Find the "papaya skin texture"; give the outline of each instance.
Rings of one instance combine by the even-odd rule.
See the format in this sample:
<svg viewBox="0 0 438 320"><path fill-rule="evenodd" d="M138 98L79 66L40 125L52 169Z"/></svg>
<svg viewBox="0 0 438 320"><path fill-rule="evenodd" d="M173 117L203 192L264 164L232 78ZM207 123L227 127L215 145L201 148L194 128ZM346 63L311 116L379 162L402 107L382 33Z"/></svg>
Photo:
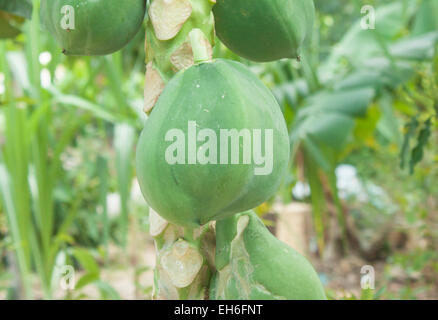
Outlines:
<svg viewBox="0 0 438 320"><path fill-rule="evenodd" d="M111 54L123 48L136 34L140 30L146 11L146 0L124 0L122 5L120 0L42 0L40 13L43 22L48 31L54 36L63 48L63 53L67 55L82 55L86 56ZM61 22L65 15L61 11L65 5L71 6L74 10L74 29L64 29Z"/></svg>
<svg viewBox="0 0 438 320"><path fill-rule="evenodd" d="M216 266L218 273L213 277L210 292L210 298L217 300L238 300L243 299L254 300L325 300L326 298L323 287L316 272L311 265L305 258L290 247L273 236L254 212L250 211L216 222Z"/></svg>
<svg viewBox="0 0 438 320"><path fill-rule="evenodd" d="M138 179L143 195L150 206L162 217L172 223L186 227L195 227L253 208L265 201L275 193L287 168L290 149L287 129L279 105L270 91L244 66L237 62L219 59L213 62L196 65L181 71L168 83L146 123L138 143L136 162ZM188 164L187 159L189 152L185 154L187 164L170 164L165 160L165 153L171 142L165 141L166 132L173 129L180 129L187 135L188 121L196 121L198 129L209 128L219 137L221 129L249 129L273 130L273 169L269 175L254 175L254 160L249 164L197 164ZM197 143L198 152L204 142ZM242 144L239 153L242 154Z"/></svg>
<svg viewBox="0 0 438 320"><path fill-rule="evenodd" d="M217 36L233 52L246 59L258 62L265 62L278 60L284 58L297 58L299 54L299 48L312 33L315 15L315 10L313 0L218 0L213 8Z"/></svg>

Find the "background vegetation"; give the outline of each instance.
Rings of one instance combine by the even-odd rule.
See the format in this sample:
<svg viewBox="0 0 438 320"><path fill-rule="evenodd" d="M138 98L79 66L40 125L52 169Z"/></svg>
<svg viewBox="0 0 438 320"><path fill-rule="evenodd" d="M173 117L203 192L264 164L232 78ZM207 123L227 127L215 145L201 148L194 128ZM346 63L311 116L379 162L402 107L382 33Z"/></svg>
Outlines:
<svg viewBox="0 0 438 320"><path fill-rule="evenodd" d="M434 0L365 1L353 0L315 0L318 16L312 42L301 56L301 61L283 60L275 63L255 64L245 61L273 91L281 105L290 131L292 150L290 172L276 198L256 209L275 230L276 219L269 219L275 202L311 204L311 233L307 240L308 254L318 270L330 297L344 299L413 299L438 298L438 53L438 3ZM19 10L0 0L0 298L51 298L74 299L93 298L110 299L129 298L148 299L151 291L151 269L154 261L152 243L148 236L148 209L141 196L135 179L134 160L136 140L147 117L142 111L144 78L144 32L140 32L132 42L120 52L107 57L66 57L40 24L38 10L30 11L30 1ZM360 268L364 265L374 266L376 273L376 290L360 290ZM375 30L362 30L362 5L372 5L377 11ZM217 42L215 56L239 59ZM64 290L59 284L69 285L69 280L76 285L73 290ZM74 278L66 265L71 265L75 271ZM38 9L39 0L32 0L33 7Z"/></svg>

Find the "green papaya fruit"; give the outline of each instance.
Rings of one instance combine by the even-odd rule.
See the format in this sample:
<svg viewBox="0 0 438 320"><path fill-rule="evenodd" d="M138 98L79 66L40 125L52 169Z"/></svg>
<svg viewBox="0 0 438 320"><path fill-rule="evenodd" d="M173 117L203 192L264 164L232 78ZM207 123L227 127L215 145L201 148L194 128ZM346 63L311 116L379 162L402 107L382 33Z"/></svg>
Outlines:
<svg viewBox="0 0 438 320"><path fill-rule="evenodd" d="M315 16L315 10L313 0L217 0L213 9L216 32L221 41L232 51L240 56L253 61L262 62L272 61L284 58L296 58L299 54L299 48L312 33Z"/></svg>
<svg viewBox="0 0 438 320"><path fill-rule="evenodd" d="M237 62L219 59L213 62L202 63L180 71L166 86L146 123L138 143L136 162L138 180L145 199L154 210L165 219L175 224L194 227L253 208L265 201L274 194L287 167L290 149L287 129L279 105L272 94L257 77L243 65Z"/></svg>
<svg viewBox="0 0 438 320"><path fill-rule="evenodd" d="M67 55L103 55L110 54L119 50L125 46L135 35L141 27L145 15L146 7L146 0L124 0L122 4L119 0L42 0L40 11L42 21L48 30L58 41L63 48L63 52Z"/></svg>
<svg viewBox="0 0 438 320"><path fill-rule="evenodd" d="M300 300L322 300L326 299L323 287L317 274L310 263L305 258L290 247L273 236L254 212L250 211L216 222L216 267L218 271L212 280L210 291L210 298L216 300L269 300L273 299Z"/></svg>

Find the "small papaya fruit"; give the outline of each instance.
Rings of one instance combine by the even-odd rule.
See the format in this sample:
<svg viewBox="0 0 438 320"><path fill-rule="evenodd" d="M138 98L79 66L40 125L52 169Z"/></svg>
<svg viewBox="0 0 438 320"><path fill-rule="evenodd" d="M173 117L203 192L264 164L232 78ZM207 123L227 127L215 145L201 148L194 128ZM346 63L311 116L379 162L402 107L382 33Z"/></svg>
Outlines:
<svg viewBox="0 0 438 320"><path fill-rule="evenodd" d="M220 59L213 62L201 63L180 71L169 81L151 113L138 142L136 161L138 179L143 195L150 206L162 217L175 224L194 227L238 213L255 207L266 200L275 193L287 168L289 157L289 142L287 129L280 107L270 90L250 71L241 63Z"/></svg>
<svg viewBox="0 0 438 320"><path fill-rule="evenodd" d="M273 236L254 212L250 211L216 222L216 267L218 271L211 281L210 298L216 300L275 300L279 299L294 300L322 300L326 299L323 287L313 267L305 258L290 247Z"/></svg>
<svg viewBox="0 0 438 320"><path fill-rule="evenodd" d="M146 0L124 0L122 4L119 0L42 0L41 3L40 13L43 23L51 34L56 38L63 48L63 52L67 55L104 55L113 53L123 48L135 35L139 30L142 24L146 10Z"/></svg>
<svg viewBox="0 0 438 320"><path fill-rule="evenodd" d="M253 61L262 62L272 61L284 58L297 58L299 49L305 40L311 35L314 23L315 11L313 0L217 0L213 9L216 32L220 40L232 51L240 56Z"/></svg>

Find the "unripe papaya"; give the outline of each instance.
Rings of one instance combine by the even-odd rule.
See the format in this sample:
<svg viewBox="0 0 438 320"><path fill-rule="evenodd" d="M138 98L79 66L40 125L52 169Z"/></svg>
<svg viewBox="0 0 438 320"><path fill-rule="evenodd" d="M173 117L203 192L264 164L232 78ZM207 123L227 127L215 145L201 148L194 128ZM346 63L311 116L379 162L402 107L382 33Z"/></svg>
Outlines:
<svg viewBox="0 0 438 320"><path fill-rule="evenodd" d="M104 55L112 53L121 49L132 39L139 30L141 26L145 15L146 7L146 0L124 0L121 4L121 0L41 0L41 17L44 24L50 33L56 38L63 48L63 52L67 55Z"/></svg>
<svg viewBox="0 0 438 320"><path fill-rule="evenodd" d="M286 170L289 158L289 142L287 129L279 105L267 87L241 63L219 59L213 62L202 63L180 71L166 86L146 123L138 143L136 162L138 179L143 195L151 207L162 217L175 224L194 227L250 209L265 201L275 193Z"/></svg>
<svg viewBox="0 0 438 320"><path fill-rule="evenodd" d="M273 299L302 300L322 300L326 299L323 287L316 272L311 265L305 258L290 247L273 236L253 211L242 213L216 223L216 267L218 271L212 281L210 292L210 298L216 300L269 300Z"/></svg>
<svg viewBox="0 0 438 320"><path fill-rule="evenodd" d="M253 61L262 62L272 61L284 58L296 58L299 54L299 48L312 32L315 15L315 10L313 0L218 0L213 8L216 32L221 41L231 50L240 56Z"/></svg>

